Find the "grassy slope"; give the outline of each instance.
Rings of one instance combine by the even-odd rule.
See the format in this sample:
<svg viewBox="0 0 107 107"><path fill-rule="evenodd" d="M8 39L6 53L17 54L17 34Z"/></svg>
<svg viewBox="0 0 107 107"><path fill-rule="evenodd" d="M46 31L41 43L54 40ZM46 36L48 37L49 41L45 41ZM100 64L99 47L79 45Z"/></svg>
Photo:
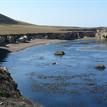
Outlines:
<svg viewBox="0 0 107 107"><path fill-rule="evenodd" d="M67 27L53 26L40 26L31 24L24 22L17 21L4 15L0 14L0 35L11 34L19 34L34 33L47 33L62 32L66 32L77 31L84 30L82 31L88 30L90 31L94 29L86 28L72 27Z"/></svg>
<svg viewBox="0 0 107 107"><path fill-rule="evenodd" d="M28 24L24 25L19 25L21 24L14 25L10 24L12 25L9 24L7 25L0 25L0 34L17 34L30 33L41 33L52 32L56 32L60 30L53 28L49 27L45 27L33 25L26 25Z"/></svg>
<svg viewBox="0 0 107 107"><path fill-rule="evenodd" d="M80 31L88 31L86 30L91 31L95 30L94 29L84 28L78 28L68 27L70 28L66 27L59 27L45 26L41 26L26 24L0 24L0 35L9 34L19 34L34 33L57 33L60 32L58 33L63 32Z"/></svg>

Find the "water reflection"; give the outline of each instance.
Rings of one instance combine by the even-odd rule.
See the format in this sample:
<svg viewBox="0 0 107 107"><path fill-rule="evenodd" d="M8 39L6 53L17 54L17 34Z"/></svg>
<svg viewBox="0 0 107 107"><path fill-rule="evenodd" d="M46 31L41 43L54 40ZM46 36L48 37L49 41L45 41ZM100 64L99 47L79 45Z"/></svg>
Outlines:
<svg viewBox="0 0 107 107"><path fill-rule="evenodd" d="M0 64L5 61L5 60L10 52L10 51L0 48Z"/></svg>

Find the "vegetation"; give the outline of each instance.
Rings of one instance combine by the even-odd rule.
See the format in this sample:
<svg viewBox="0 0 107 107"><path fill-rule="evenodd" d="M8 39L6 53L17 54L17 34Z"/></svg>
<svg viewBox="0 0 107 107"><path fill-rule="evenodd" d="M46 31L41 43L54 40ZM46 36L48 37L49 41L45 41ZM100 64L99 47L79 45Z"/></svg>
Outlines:
<svg viewBox="0 0 107 107"><path fill-rule="evenodd" d="M0 14L0 35L13 34L19 34L34 33L55 33L53 32L58 33L62 32L61 33L65 32L80 31L85 31L83 32L88 31L94 31L97 29L95 28L88 28L72 27L56 26L40 26L32 24L31 24L24 22L18 21L10 18L4 15Z"/></svg>

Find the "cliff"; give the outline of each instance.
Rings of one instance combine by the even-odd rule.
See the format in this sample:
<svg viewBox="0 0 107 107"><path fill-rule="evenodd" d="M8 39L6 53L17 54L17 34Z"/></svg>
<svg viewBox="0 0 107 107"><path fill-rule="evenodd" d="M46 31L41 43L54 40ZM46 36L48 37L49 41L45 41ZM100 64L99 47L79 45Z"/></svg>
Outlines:
<svg viewBox="0 0 107 107"><path fill-rule="evenodd" d="M99 28L101 29L97 29L96 35L95 35L97 39L102 40L107 40L107 28Z"/></svg>
<svg viewBox="0 0 107 107"><path fill-rule="evenodd" d="M17 84L15 82L12 78L10 74L6 68L4 67L0 67L0 107L42 107L38 104L33 104L28 100L23 97L20 93L20 92L17 88Z"/></svg>

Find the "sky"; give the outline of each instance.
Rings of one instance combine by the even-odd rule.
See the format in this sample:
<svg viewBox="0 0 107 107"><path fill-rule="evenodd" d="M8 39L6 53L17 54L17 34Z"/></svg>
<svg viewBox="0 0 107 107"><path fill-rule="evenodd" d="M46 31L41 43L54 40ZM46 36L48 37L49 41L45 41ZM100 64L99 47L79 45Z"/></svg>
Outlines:
<svg viewBox="0 0 107 107"><path fill-rule="evenodd" d="M8 16L15 19L27 22L32 23L39 25L45 25L62 26L70 26L87 27L105 26L107 26L107 0L0 0L0 13Z"/></svg>

